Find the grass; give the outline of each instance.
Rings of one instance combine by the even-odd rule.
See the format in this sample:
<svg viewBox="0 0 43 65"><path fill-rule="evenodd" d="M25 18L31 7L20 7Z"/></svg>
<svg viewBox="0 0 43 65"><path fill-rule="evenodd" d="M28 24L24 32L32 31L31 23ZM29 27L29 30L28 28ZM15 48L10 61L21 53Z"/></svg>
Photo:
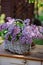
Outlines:
<svg viewBox="0 0 43 65"><path fill-rule="evenodd" d="M43 45L43 40L41 39L35 39L33 42L38 45Z"/></svg>

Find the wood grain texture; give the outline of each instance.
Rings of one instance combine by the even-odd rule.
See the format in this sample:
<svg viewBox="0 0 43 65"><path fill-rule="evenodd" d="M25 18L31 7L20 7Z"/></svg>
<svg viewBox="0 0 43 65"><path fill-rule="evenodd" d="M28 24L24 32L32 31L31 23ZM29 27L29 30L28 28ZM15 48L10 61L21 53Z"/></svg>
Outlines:
<svg viewBox="0 0 43 65"><path fill-rule="evenodd" d="M5 51L4 46L4 44L3 44L1 45L0 46L0 57L8 57L13 58L24 59L37 61L43 61L43 46L37 45L36 44L36 48L32 49L33 50L29 53L31 54L25 55L21 55L13 54L9 52Z"/></svg>
<svg viewBox="0 0 43 65"><path fill-rule="evenodd" d="M32 3L30 4L26 2L28 0L1 0L1 7L2 5L1 9L1 13L5 13L7 18L7 16L10 16L15 18L19 18L24 20L24 19L28 18L32 19L34 15L34 4Z"/></svg>

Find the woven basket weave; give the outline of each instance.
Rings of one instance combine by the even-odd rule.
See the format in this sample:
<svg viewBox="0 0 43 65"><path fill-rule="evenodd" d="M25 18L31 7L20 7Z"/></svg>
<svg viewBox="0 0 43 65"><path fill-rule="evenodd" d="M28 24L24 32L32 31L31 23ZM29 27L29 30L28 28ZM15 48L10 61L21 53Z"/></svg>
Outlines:
<svg viewBox="0 0 43 65"><path fill-rule="evenodd" d="M11 41L6 40L4 41L5 45L5 47L4 45L5 49L9 50L11 52L19 54L23 54L29 52L30 48L30 45L28 44L23 44L19 42L19 40L13 43L9 42Z"/></svg>

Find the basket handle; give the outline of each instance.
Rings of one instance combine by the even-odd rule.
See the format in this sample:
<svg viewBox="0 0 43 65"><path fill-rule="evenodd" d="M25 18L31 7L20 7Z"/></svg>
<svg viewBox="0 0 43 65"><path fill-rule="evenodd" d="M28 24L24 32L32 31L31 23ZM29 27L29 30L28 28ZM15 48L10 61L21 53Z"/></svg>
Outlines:
<svg viewBox="0 0 43 65"><path fill-rule="evenodd" d="M19 22L23 23L23 20L21 19L16 19L15 22L19 21Z"/></svg>

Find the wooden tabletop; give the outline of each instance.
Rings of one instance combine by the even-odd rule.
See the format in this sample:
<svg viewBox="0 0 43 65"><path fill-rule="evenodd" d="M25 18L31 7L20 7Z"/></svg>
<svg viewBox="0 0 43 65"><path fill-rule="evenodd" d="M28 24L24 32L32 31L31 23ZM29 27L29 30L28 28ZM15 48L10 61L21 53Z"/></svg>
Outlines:
<svg viewBox="0 0 43 65"><path fill-rule="evenodd" d="M21 55L13 54L7 51L5 51L3 43L1 46L0 44L0 57L6 57L15 58L24 59L37 61L43 61L43 45L36 45L34 49L31 50L30 54L26 55Z"/></svg>

